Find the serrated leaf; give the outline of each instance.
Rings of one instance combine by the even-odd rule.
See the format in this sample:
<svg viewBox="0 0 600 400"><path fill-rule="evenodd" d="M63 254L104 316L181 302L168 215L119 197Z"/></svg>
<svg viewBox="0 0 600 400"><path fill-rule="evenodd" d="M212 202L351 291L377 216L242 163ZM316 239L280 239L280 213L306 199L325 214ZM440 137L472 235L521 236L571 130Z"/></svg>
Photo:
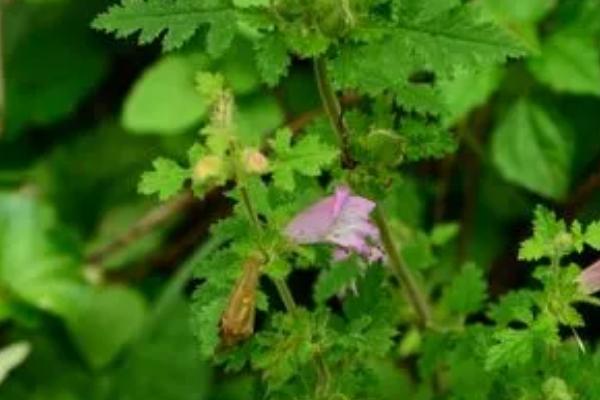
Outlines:
<svg viewBox="0 0 600 400"><path fill-rule="evenodd" d="M457 143L455 138L450 132L435 125L428 124L419 120L413 119L408 119L403 125L400 130L401 135L406 139L406 158L412 162L430 158L441 158L455 151L457 147Z"/></svg>
<svg viewBox="0 0 600 400"><path fill-rule="evenodd" d="M550 112L545 108L527 99L521 99L507 113L501 121L493 134L492 150L494 163L504 178L511 182L541 195L554 199L559 199L565 196L570 183L571 162L574 155L573 134L570 129L557 115Z"/></svg>
<svg viewBox="0 0 600 400"><path fill-rule="evenodd" d="M160 200L166 200L179 192L190 173L181 167L174 161L163 158L159 158L153 162L154 171L145 172L142 176L138 189L140 193L148 195L154 194L158 194Z"/></svg>
<svg viewBox="0 0 600 400"><path fill-rule="evenodd" d="M507 328L496 333L493 338L498 342L491 346L488 351L485 362L485 370L492 371L505 367L522 365L530 361L533 356L534 346L530 332L527 330L518 330Z"/></svg>
<svg viewBox="0 0 600 400"><path fill-rule="evenodd" d="M279 82L282 77L286 75L292 59L288 53L287 44L277 35L270 35L259 41L256 46L256 61L258 69L264 81L270 86L274 86Z"/></svg>
<svg viewBox="0 0 600 400"><path fill-rule="evenodd" d="M500 326L506 326L511 322L517 321L528 325L533 322L533 313L532 308L534 304L532 293L527 291L512 291L501 297L500 301L490 307L489 316Z"/></svg>
<svg viewBox="0 0 600 400"><path fill-rule="evenodd" d="M338 150L331 146L322 143L318 137L314 135L303 136L298 142L292 145L292 132L288 129L282 129L276 133L275 138L270 142L276 156L272 166L274 181L276 186L284 190L291 191L295 190L295 181L294 174L298 174L311 177L318 176L324 168L331 164L338 156Z"/></svg>
<svg viewBox="0 0 600 400"><path fill-rule="evenodd" d="M445 306L451 311L464 315L479 311L487 297L487 284L484 279L482 270L473 264L468 264L462 270L459 275L455 277L445 292L443 297Z"/></svg>
<svg viewBox="0 0 600 400"><path fill-rule="evenodd" d="M519 259L527 261L535 261L545 257L553 257L556 253L555 241L559 236L567 234L567 227L564 221L557 219L555 213L539 205L535 211L535 215L533 223L533 233L532 237L524 241L521 245L519 252Z"/></svg>
<svg viewBox="0 0 600 400"><path fill-rule="evenodd" d="M236 16L232 8L224 0L208 0L200 2L193 0L123 0L120 4L111 6L105 13L99 15L93 22L92 26L97 29L114 33L118 37L126 37L136 32L141 31L138 40L140 44L150 43L160 36L162 32L167 31L162 40L164 51L177 49L190 39L201 26L210 25L207 37L207 46L208 52L214 55L220 54L228 48L236 32Z"/></svg>
<svg viewBox="0 0 600 400"><path fill-rule="evenodd" d="M347 289L350 284L359 276L360 270L353 259L351 259L346 261L334 264L331 268L321 271L321 272L314 288L314 292L313 296L316 302L320 303L335 295L341 293L342 289Z"/></svg>
<svg viewBox="0 0 600 400"><path fill-rule="evenodd" d="M587 228L585 232L585 242L590 246L596 250L600 250L600 221L597 221L590 224Z"/></svg>

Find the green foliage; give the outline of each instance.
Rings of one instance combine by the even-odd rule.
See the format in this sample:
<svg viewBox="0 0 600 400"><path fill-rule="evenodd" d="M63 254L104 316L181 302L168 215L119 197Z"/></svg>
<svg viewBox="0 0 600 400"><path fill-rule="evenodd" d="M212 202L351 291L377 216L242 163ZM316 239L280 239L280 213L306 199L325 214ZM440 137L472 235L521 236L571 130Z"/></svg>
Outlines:
<svg viewBox="0 0 600 400"><path fill-rule="evenodd" d="M139 185L139 191L143 194L151 194L158 193L160 200L165 200L171 197L181 190L184 182L189 176L188 172L173 161L162 158L153 161L154 171L144 173Z"/></svg>
<svg viewBox="0 0 600 400"><path fill-rule="evenodd" d="M271 142L271 146L276 156L272 167L275 185L284 190L293 191L295 188L295 173L311 177L318 176L323 168L331 164L338 156L338 151L330 146L323 143L315 136L305 136L292 145L292 131L285 129L277 132L276 136Z"/></svg>
<svg viewBox="0 0 600 400"><path fill-rule="evenodd" d="M136 133L150 133L167 134L178 133L197 124L206 113L209 102L195 90L192 84L194 78L195 68L191 61L183 57L171 56L161 60L149 68L135 85L125 102L122 117L123 126L129 131ZM169 100L158 102L154 99L162 99Z"/></svg>
<svg viewBox="0 0 600 400"><path fill-rule="evenodd" d="M444 302L446 306L451 311L462 315L466 315L480 310L484 303L487 296L486 292L487 286L483 278L481 269L472 264L469 264L462 268L460 275L456 276L447 289L444 295Z"/></svg>
<svg viewBox="0 0 600 400"><path fill-rule="evenodd" d="M141 45L155 40L163 31L167 31L162 40L164 50L171 50L181 47L201 26L211 25L207 36L207 51L212 54L220 54L228 48L236 30L235 23L236 19L233 11L223 0L212 0L199 4L191 0L170 0L166 2L155 0L125 0L119 5L114 5L94 20L93 25L97 29L113 32L119 37L126 37L140 30L139 41Z"/></svg>
<svg viewBox="0 0 600 400"><path fill-rule="evenodd" d="M569 131L569 127L565 125L557 115L531 100L527 99L521 99L507 113L494 133L493 142L493 159L498 169L504 178L527 189L549 198L558 199L564 197L569 187L570 181L570 170L573 157L573 148L572 135Z"/></svg>
<svg viewBox="0 0 600 400"><path fill-rule="evenodd" d="M600 304L591 292L600 242L595 171L600 152L598 141L600 3L596 0L309 0L116 0L109 6L103 1L31 0L3 4L2 46L5 64L6 107L0 102L0 180L0 398L10 400L240 400L440 399L465 400L599 399L600 360L590 306ZM136 48L133 41L112 42L89 29L90 20L94 29L163 46ZM302 236L288 227L309 216ZM531 237L521 235L535 208Z"/></svg>

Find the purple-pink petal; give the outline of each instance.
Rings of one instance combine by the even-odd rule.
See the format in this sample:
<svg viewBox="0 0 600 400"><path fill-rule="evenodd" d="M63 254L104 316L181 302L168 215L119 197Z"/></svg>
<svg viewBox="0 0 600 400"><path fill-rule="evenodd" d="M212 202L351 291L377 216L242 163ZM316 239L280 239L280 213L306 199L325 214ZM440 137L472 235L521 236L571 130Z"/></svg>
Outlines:
<svg viewBox="0 0 600 400"><path fill-rule="evenodd" d="M285 230L286 235L299 244L320 243L331 243L336 245L337 249L334 254L334 258L339 259L345 258L352 252L358 253L366 259L371 261L375 261L383 258L383 253L379 247L379 232L369 219L369 215L375 207L375 203L363 197L351 195L349 188L343 186L336 189L335 193L316 203L295 217L288 225Z"/></svg>
<svg viewBox="0 0 600 400"><path fill-rule="evenodd" d="M600 259L594 263L586 268L582 271L579 277L579 281L584 291L589 294L592 294L600 290Z"/></svg>

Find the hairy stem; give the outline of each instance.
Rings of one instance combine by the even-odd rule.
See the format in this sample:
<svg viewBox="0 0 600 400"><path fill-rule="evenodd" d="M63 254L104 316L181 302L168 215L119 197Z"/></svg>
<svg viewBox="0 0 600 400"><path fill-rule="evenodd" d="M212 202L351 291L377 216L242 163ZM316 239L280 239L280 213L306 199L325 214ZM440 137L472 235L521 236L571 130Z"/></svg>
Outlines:
<svg viewBox="0 0 600 400"><path fill-rule="evenodd" d="M245 186L240 185L239 188L241 194L242 204L243 204L247 214L257 233L258 240L257 240L259 248L266 260L268 257L268 253L262 244L262 226L258 218L258 216L253 205L249 194ZM272 280L282 301L288 312L294 312L296 309L296 305L291 292L287 284L283 279L273 278Z"/></svg>
<svg viewBox="0 0 600 400"><path fill-rule="evenodd" d="M297 307L290 290L287 284L283 279L277 278L272 278L273 282L276 287L277 291L285 306L288 312L295 312Z"/></svg>
<svg viewBox="0 0 600 400"><path fill-rule="evenodd" d="M374 218L379 229L383 245L388 256L389 263L395 275L401 283L406 289L408 297L413 307L419 318L419 323L421 327L427 327L431 326L431 311L426 297L417 283L402 256L393 241L387 220L381 209L377 207Z"/></svg>
<svg viewBox="0 0 600 400"><path fill-rule="evenodd" d="M388 218L383 213L380 207L376 208L375 220L381 233L383 244L388 256L393 272L407 291L408 298L419 318L420 325L424 328L431 325L431 314L429 305L423 292L420 288L395 245L387 222ZM352 168L354 164L349 151L349 142L350 132L343 117L341 104L327 76L325 61L321 58L317 58L314 62L315 75L321 99L333 129L337 134L340 144L343 167Z"/></svg>
<svg viewBox="0 0 600 400"><path fill-rule="evenodd" d="M328 116L333 130L336 134L338 138L341 151L343 165L347 168L353 168L354 162L350 154L349 140L350 136L349 130L343 117L341 105L337 96L328 78L325 60L321 58L314 59L314 68L316 81L323 106Z"/></svg>

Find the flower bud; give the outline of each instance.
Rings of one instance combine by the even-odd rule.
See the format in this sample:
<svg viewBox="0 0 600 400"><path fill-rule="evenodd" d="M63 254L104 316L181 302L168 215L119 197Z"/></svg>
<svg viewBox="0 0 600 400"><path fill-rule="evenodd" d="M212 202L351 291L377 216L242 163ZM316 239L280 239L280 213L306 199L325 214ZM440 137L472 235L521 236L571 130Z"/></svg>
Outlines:
<svg viewBox="0 0 600 400"><path fill-rule="evenodd" d="M202 158L198 161L194 167L193 174L194 180L200 181L204 181L209 178L219 176L222 171L223 167L223 162L220 156L213 155L209 155Z"/></svg>
<svg viewBox="0 0 600 400"><path fill-rule="evenodd" d="M247 172L252 173L259 174L263 174L267 172L269 168L269 162L267 158L259 151L255 149L250 148L244 150L242 155L244 168Z"/></svg>

